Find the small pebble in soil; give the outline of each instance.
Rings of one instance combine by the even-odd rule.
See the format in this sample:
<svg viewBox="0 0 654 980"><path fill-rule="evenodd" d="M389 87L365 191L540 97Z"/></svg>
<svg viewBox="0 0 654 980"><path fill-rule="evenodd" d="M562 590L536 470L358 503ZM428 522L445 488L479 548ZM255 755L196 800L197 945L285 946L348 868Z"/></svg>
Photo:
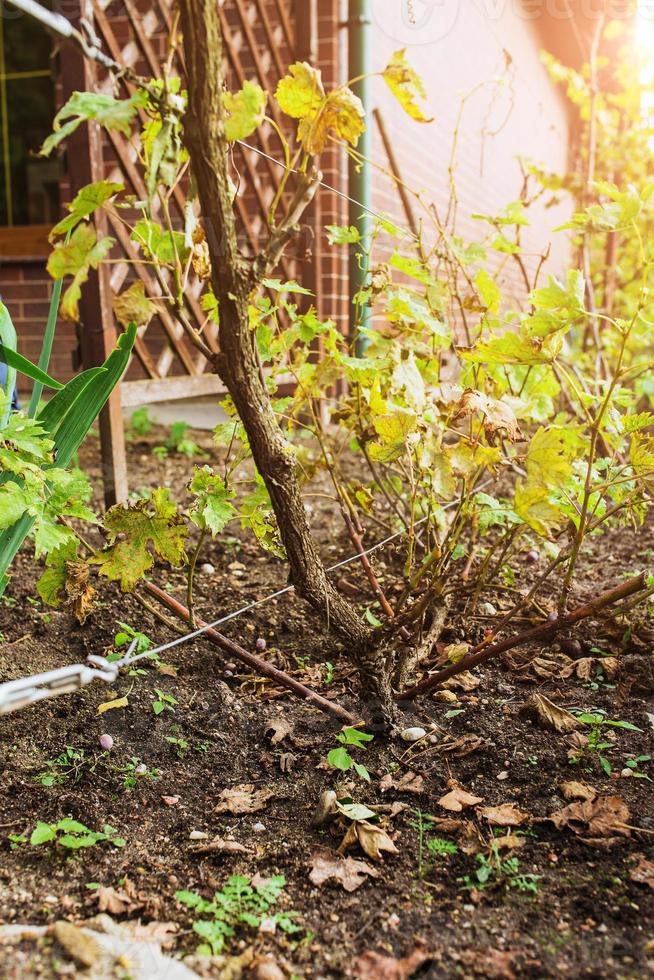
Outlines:
<svg viewBox="0 0 654 980"><path fill-rule="evenodd" d="M558 619L558 613L555 611L553 611L548 614L548 621L552 622L556 622Z"/></svg>
<svg viewBox="0 0 654 980"><path fill-rule="evenodd" d="M497 610L493 604L489 602L482 602L479 607L481 612L485 615L491 616L495 616L497 614Z"/></svg>
<svg viewBox="0 0 654 980"><path fill-rule="evenodd" d="M540 557L538 551L535 549L531 549L526 553L525 557L527 562L531 564L537 563Z"/></svg>
<svg viewBox="0 0 654 980"><path fill-rule="evenodd" d="M226 678L230 678L234 676L234 671L230 670L227 669L223 671L223 676Z"/></svg>
<svg viewBox="0 0 654 980"><path fill-rule="evenodd" d="M200 567L201 572L208 575L212 575L215 573L215 569L212 564L207 562L208 563L203 563Z"/></svg>
<svg viewBox="0 0 654 980"><path fill-rule="evenodd" d="M104 733L99 738L99 743L101 748L105 751L109 751L113 748L114 742L113 737L109 734Z"/></svg>
<svg viewBox="0 0 654 980"><path fill-rule="evenodd" d="M425 729L418 727L412 727L404 730L400 733L400 737L407 742L416 742L425 737L426 733Z"/></svg>
<svg viewBox="0 0 654 980"><path fill-rule="evenodd" d="M260 822L258 822L254 824L252 828L255 833L261 833L265 832L266 828L264 824Z"/></svg>
<svg viewBox="0 0 654 980"><path fill-rule="evenodd" d="M189 838L190 840L195 841L203 840L207 839L209 835L205 832L200 831L196 830L190 831Z"/></svg>
<svg viewBox="0 0 654 980"><path fill-rule="evenodd" d="M255 646L257 651L262 652L266 650L267 643L264 637L257 638Z"/></svg>
<svg viewBox="0 0 654 980"><path fill-rule="evenodd" d="M140 763L136 766L134 771L136 775L144 775L148 772L146 764Z"/></svg>
<svg viewBox="0 0 654 980"><path fill-rule="evenodd" d="M230 672L235 672L237 668L237 667L236 663L235 663L230 662L225 665L225 670L232 671Z"/></svg>
<svg viewBox="0 0 654 980"><path fill-rule="evenodd" d="M501 781L507 780L509 777L509 772L505 770L504 770L499 773L498 774L496 778Z"/></svg>
<svg viewBox="0 0 654 980"><path fill-rule="evenodd" d="M633 772L631 768L626 767L621 770L620 776L624 777L633 777Z"/></svg>

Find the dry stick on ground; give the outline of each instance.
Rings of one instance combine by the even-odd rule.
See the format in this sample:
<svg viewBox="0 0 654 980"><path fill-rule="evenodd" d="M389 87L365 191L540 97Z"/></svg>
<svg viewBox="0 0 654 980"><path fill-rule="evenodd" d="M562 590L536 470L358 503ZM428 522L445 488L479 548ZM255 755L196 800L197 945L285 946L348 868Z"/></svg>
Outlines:
<svg viewBox="0 0 654 980"><path fill-rule="evenodd" d="M255 334L248 319L251 294L265 276L270 273L296 231L297 224L316 191L320 174L300 174L298 187L284 220L272 230L269 242L255 259L248 259L239 251L229 178L228 145L225 136L223 93L223 48L218 6L214 0L179 0L188 84L188 108L184 121L184 139L197 183L212 269L212 287L220 305L219 352L212 361L214 369L226 385L247 434L255 464L266 485L289 562L291 580L298 594L312 605L342 639L359 670L363 698L375 723L387 728L393 712L389 657L375 646L372 632L361 620L355 608L341 596L328 579L313 538L304 507L294 455L277 421L269 394L260 376Z"/></svg>
<svg viewBox="0 0 654 980"><path fill-rule="evenodd" d="M551 639L561 630L583 619L594 616L606 607L645 589L645 573L630 579L618 586L601 594L590 601L553 621L548 621L531 629L498 641L490 646L477 647L459 661L430 676L420 683L396 696L397 701L407 701L432 691L449 678L472 668L498 655L523 644Z"/></svg>
<svg viewBox="0 0 654 980"><path fill-rule="evenodd" d="M318 709L335 717L342 723L350 725L356 724L358 720L345 709L323 697L282 671L246 650L214 629L208 628L204 630L203 636L230 655L243 662L262 675L268 677L289 690L299 698L312 704ZM144 582L142 588L177 616L190 624L189 610L176 599L152 583ZM196 616L195 623L197 628L205 628L207 624Z"/></svg>

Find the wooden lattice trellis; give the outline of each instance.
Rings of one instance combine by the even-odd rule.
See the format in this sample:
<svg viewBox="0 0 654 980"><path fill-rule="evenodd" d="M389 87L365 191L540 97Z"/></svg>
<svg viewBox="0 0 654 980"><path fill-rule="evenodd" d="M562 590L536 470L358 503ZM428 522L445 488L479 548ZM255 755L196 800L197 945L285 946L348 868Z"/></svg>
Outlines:
<svg viewBox="0 0 654 980"><path fill-rule="evenodd" d="M159 304L160 312L147 327L140 328L129 373L100 419L105 495L108 502L125 498L127 490L122 408L140 403L216 393L222 389L219 379L207 370L207 360L189 343L176 317ZM255 79L266 90L272 92L292 61L316 59L317 0L218 0L225 41L228 80L231 87L240 87L245 79ZM80 0L80 16L93 25L106 51L118 62L153 77L161 77L161 66L169 53L171 33L175 28L174 0ZM102 214L97 220L99 233L112 235L116 241L111 268L105 268L87 284L80 307L82 358L85 368L102 362L116 340L111 298L139 277L152 299L161 295L160 285L145 264L131 261L140 257L125 225L114 216ZM248 141L266 155L235 145L234 166L241 179L236 204L242 246L255 254L266 239L268 210L284 172L274 161L280 153L272 128L264 125ZM70 142L68 156L71 193L84 184L105 178L122 182L128 192L141 199L146 196L144 177L134 146L120 133L103 134L94 126L81 128ZM72 52L62 62L63 98L76 89L131 93L130 83L108 74ZM192 277L185 294L185 314L213 350L217 349L216 327L209 322L199 303L202 283ZM313 248L302 278L317 293L320 282L318 246ZM186 201L183 189L177 186L170 201L174 225L182 228ZM298 258L286 256L281 270L288 279L298 275ZM306 220L315 226L311 241L318 242L318 204ZM271 99L268 111L281 128L288 126ZM179 50L175 53L174 70L183 77L184 68ZM291 195L293 188L289 180L284 196Z"/></svg>

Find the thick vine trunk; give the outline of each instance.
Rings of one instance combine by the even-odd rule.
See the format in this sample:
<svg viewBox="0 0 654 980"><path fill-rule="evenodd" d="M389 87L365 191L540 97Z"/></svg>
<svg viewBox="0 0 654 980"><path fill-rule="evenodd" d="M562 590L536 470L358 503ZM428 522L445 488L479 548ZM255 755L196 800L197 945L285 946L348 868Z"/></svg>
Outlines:
<svg viewBox="0 0 654 980"><path fill-rule="evenodd" d="M390 673L386 660L373 648L371 631L363 624L353 607L333 588L317 552L304 509L293 451L279 427L261 374L255 336L249 325L248 308L252 291L277 262L300 217L315 192L317 180L308 178L297 193L281 226L273 232L267 248L254 260L245 259L238 249L236 227L228 177L229 168L222 107L223 75L222 41L217 0L180 0L189 100L185 123L185 140L196 179L212 266L212 286L219 301L220 317L219 336L220 350L213 365L230 393L247 434L255 464L266 485L289 562L291 580L299 595L311 603L343 640L359 666L367 714L385 725L393 713Z"/></svg>

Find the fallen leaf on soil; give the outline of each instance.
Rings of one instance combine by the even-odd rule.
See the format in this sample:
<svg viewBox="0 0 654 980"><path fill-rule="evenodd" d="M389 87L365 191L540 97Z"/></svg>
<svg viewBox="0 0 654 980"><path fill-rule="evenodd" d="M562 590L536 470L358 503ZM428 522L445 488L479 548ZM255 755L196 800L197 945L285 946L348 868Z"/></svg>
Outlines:
<svg viewBox="0 0 654 980"><path fill-rule="evenodd" d="M461 690L468 692L477 688L481 682L479 678L473 675L471 671L465 671L460 674L446 680L443 686L448 689Z"/></svg>
<svg viewBox="0 0 654 980"><path fill-rule="evenodd" d="M268 723L265 731L265 735L274 746L279 743L292 732L292 727L288 722L282 719L278 719Z"/></svg>
<svg viewBox="0 0 654 980"><path fill-rule="evenodd" d="M520 826L530 818L529 814L519 809L516 804L510 803L506 803L498 806L489 806L481 808L476 812L492 825L503 827L509 827Z"/></svg>
<svg viewBox="0 0 654 980"><path fill-rule="evenodd" d="M71 923L64 921L59 921L54 924L53 931L54 936L57 941L75 961L85 967L92 967L102 956L102 948L98 942L86 932Z"/></svg>
<svg viewBox="0 0 654 980"><path fill-rule="evenodd" d="M576 718L566 710L558 706L543 695L535 693L530 700L530 704L536 711L540 720L545 724L557 731L562 733L566 732L570 732L579 727L580 724Z"/></svg>
<svg viewBox="0 0 654 980"><path fill-rule="evenodd" d="M381 860L383 852L398 853L396 846L383 829L364 820L360 820L351 824L339 846L339 853L343 852L358 842L364 852L374 860Z"/></svg>
<svg viewBox="0 0 654 980"><path fill-rule="evenodd" d="M615 835L630 836L630 830L625 826L630 820L630 811L620 796L613 795L601 795L592 800L587 800L572 803L551 815L548 819L552 821L558 829L567 827L578 835L588 835L592 838L607 838Z"/></svg>
<svg viewBox="0 0 654 980"><path fill-rule="evenodd" d="M569 746L567 754L569 760L575 761L580 754L584 752L588 745L588 737L581 732L576 731L565 738L565 743Z"/></svg>
<svg viewBox="0 0 654 980"><path fill-rule="evenodd" d="M593 800L597 796L597 792L591 785L572 780L560 784L560 788L565 798L569 800Z"/></svg>
<svg viewBox="0 0 654 980"><path fill-rule="evenodd" d="M380 788L383 793L390 789L394 789L400 792L414 793L419 794L424 792L424 780L421 774L408 771L397 782L390 773L383 776L380 782Z"/></svg>
<svg viewBox="0 0 654 980"><path fill-rule="evenodd" d="M180 797L178 796L172 796L162 795L161 799L164 804L168 806L174 806L179 803Z"/></svg>
<svg viewBox="0 0 654 980"><path fill-rule="evenodd" d="M172 665L163 663L156 668L157 673L167 676L176 677L178 676L178 668Z"/></svg>
<svg viewBox="0 0 654 980"><path fill-rule="evenodd" d="M592 676L595 662L595 658L589 657L584 657L574 661L563 669L560 673L560 678L571 678L574 674L579 680L588 681Z"/></svg>
<svg viewBox="0 0 654 980"><path fill-rule="evenodd" d="M107 912L111 914L118 915L133 911L143 904L134 901L135 896L129 895L126 888L117 889L103 886L94 893L94 897L98 904L98 910L101 912Z"/></svg>
<svg viewBox="0 0 654 980"><path fill-rule="evenodd" d="M131 933L136 941L149 942L155 942L163 947L172 945L174 941L179 928L178 923L167 921L152 921L144 924L140 922L129 923Z"/></svg>
<svg viewBox="0 0 654 980"><path fill-rule="evenodd" d="M454 780L450 780L447 784L453 788L446 794L438 800L438 804L445 809L454 812L459 812L466 808L471 807L483 802L483 798L477 797L469 793Z"/></svg>
<svg viewBox="0 0 654 980"><path fill-rule="evenodd" d="M365 876L378 877L379 872L367 862L349 857L343 858L335 852L328 850L323 850L313 853L311 860L312 868L309 876L312 883L319 886L332 879L343 887L346 892L353 892L365 882Z"/></svg>
<svg viewBox="0 0 654 980"><path fill-rule="evenodd" d="M242 815L257 812L263 809L270 798L274 795L273 791L265 789L256 790L253 784L243 784L238 786L224 789L219 796L219 802L215 809L216 814L227 812L233 815Z"/></svg>
<svg viewBox="0 0 654 980"><path fill-rule="evenodd" d="M426 962L432 958L425 948L420 945L405 957L398 959L370 950L362 954L354 964L353 975L360 980L409 980Z"/></svg>
<svg viewBox="0 0 654 980"><path fill-rule="evenodd" d="M228 840L217 837L210 841L193 845L191 845L187 851L198 854L203 854L219 852L226 853L240 853L253 854L255 851L233 840Z"/></svg>
<svg viewBox="0 0 654 980"><path fill-rule="evenodd" d="M515 980L516 975L514 969L516 954L510 951L503 951L495 949L484 949L483 951L471 949L464 952L456 958L471 968L474 975L483 977L487 980Z"/></svg>
<svg viewBox="0 0 654 980"><path fill-rule="evenodd" d="M639 863L630 871L630 877L632 881L645 885L654 890L654 862L647 859L644 855L640 855Z"/></svg>
<svg viewBox="0 0 654 980"><path fill-rule="evenodd" d="M493 838L493 846L499 851L518 849L524 847L527 842L527 838L513 833L509 833L504 836Z"/></svg>
<svg viewBox="0 0 654 980"><path fill-rule="evenodd" d="M125 696L105 702L99 705L97 709L97 714L102 714L110 710L127 707L129 703L128 698Z"/></svg>
<svg viewBox="0 0 654 980"><path fill-rule="evenodd" d="M248 972L248 976L249 980L286 980L286 975L274 959L270 956L258 956L252 963Z"/></svg>
<svg viewBox="0 0 654 980"><path fill-rule="evenodd" d="M439 747L439 753L456 755L455 756L461 758L483 747L486 743L484 739L479 736L472 734L466 734L452 742L446 743Z"/></svg>

